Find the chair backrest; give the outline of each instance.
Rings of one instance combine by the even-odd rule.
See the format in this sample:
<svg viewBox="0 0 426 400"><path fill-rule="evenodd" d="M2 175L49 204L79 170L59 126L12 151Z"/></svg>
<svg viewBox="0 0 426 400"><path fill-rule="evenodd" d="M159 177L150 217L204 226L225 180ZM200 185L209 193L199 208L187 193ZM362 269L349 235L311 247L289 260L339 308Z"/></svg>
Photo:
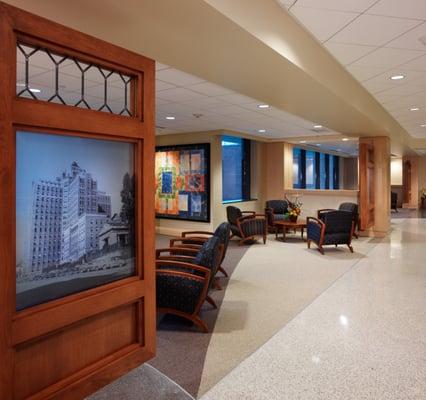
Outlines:
<svg viewBox="0 0 426 400"><path fill-rule="evenodd" d="M330 211L325 214L323 220L326 226L325 234L340 233L350 233L352 229L353 215L351 212L345 211L338 210L334 211Z"/></svg>
<svg viewBox="0 0 426 400"><path fill-rule="evenodd" d="M276 214L284 214L287 212L288 208L288 204L286 200L270 200L266 201L266 208L268 208L273 209L273 213Z"/></svg>
<svg viewBox="0 0 426 400"><path fill-rule="evenodd" d="M242 213L240 209L234 206L228 206L226 209L228 222L233 225L237 225L237 220L242 217Z"/></svg>
<svg viewBox="0 0 426 400"><path fill-rule="evenodd" d="M229 242L230 238L231 226L229 222L222 222L216 229L214 233L214 236L219 238L220 242L223 246L223 250L224 254L225 255Z"/></svg>
<svg viewBox="0 0 426 400"><path fill-rule="evenodd" d="M194 263L195 264L208 268L211 270L218 267L218 258L220 255L219 247L221 243L219 238L215 236L212 236L205 242L199 250L195 258ZM216 271L212 271L213 276Z"/></svg>
<svg viewBox="0 0 426 400"><path fill-rule="evenodd" d="M349 202L346 202L339 205L339 211L346 211L352 213L354 216L358 214L358 204Z"/></svg>

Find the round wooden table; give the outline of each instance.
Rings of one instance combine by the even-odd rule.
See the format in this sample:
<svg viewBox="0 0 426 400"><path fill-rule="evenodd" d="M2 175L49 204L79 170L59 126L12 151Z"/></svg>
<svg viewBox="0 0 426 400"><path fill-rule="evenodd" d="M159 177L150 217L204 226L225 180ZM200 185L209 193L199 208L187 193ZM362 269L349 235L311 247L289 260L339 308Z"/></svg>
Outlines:
<svg viewBox="0 0 426 400"><path fill-rule="evenodd" d="M276 230L276 237L278 240L278 236L280 229L282 233L282 241L286 241L286 232L289 230L301 230L301 238L304 239L304 231L306 228L306 220L302 219L298 219L296 222L292 222L288 220L283 220L275 221L274 226L275 224Z"/></svg>

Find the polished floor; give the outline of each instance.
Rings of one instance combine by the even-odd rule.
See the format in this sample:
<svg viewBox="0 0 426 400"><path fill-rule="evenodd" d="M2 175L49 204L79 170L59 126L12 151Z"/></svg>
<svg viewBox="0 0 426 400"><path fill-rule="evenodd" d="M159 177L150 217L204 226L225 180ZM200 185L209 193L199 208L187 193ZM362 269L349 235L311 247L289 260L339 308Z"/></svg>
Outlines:
<svg viewBox="0 0 426 400"><path fill-rule="evenodd" d="M221 306L215 321L203 362L191 364L192 352L181 361L183 369L193 368L192 372L200 381L196 391L187 391L185 385L192 389L193 383L177 373L176 362L171 369L164 368L168 360L153 360L156 369L145 367L139 368L101 391L94 399L140 399L199 398L203 400L264 399L321 399L422 400L426 398L426 219L408 218L393 219L391 232L388 238L378 240L365 238L355 241L355 254L351 255L345 248L331 249L323 256L306 249L306 245L298 238L291 238L287 244L270 240L266 246L251 246L241 257L221 297ZM167 354L167 347L179 355L182 338L174 342L169 331L166 341L160 342L159 358ZM188 337L202 334L189 330ZM185 328L175 334L184 337ZM148 381L150 390L142 383Z"/></svg>
<svg viewBox="0 0 426 400"><path fill-rule="evenodd" d="M278 399L331 400L335 399L404 400L426 400L426 219L399 219L393 221L390 237L377 243L373 250L340 278L271 339L243 362L207 393L201 400Z"/></svg>

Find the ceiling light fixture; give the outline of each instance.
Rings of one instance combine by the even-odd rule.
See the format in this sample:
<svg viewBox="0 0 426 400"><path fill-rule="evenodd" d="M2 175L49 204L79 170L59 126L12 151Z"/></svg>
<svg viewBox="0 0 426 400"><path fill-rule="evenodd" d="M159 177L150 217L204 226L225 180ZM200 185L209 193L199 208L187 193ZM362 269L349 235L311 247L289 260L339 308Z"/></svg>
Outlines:
<svg viewBox="0 0 426 400"><path fill-rule="evenodd" d="M322 145L318 143L315 145L319 147Z"/></svg>
<svg viewBox="0 0 426 400"><path fill-rule="evenodd" d="M314 125L315 130L316 129L320 129L324 127L321 125Z"/></svg>
<svg viewBox="0 0 426 400"><path fill-rule="evenodd" d="M342 141L349 141L349 138L343 138Z"/></svg>
<svg viewBox="0 0 426 400"><path fill-rule="evenodd" d="M425 128L426 126L426 124L421 124L420 126L423 128Z"/></svg>
<svg viewBox="0 0 426 400"><path fill-rule="evenodd" d="M267 131L264 129L259 129L258 132L260 133L264 133Z"/></svg>
<svg viewBox="0 0 426 400"><path fill-rule="evenodd" d="M410 111L417 111L421 110L417 107L412 107L414 108L410 108Z"/></svg>
<svg viewBox="0 0 426 400"><path fill-rule="evenodd" d="M401 75L394 75L390 76L390 79L393 80L400 80L405 78L405 75L399 74Z"/></svg>
<svg viewBox="0 0 426 400"><path fill-rule="evenodd" d="M303 144L306 143L306 140L301 140L299 143Z"/></svg>
<svg viewBox="0 0 426 400"><path fill-rule="evenodd" d="M34 93L39 93L42 91L40 89L34 88L30 88L29 90Z"/></svg>
<svg viewBox="0 0 426 400"><path fill-rule="evenodd" d="M263 109L271 108L270 107L270 105L266 104L260 104L256 107Z"/></svg>
<svg viewBox="0 0 426 400"><path fill-rule="evenodd" d="M175 117L173 116L166 116L166 119L169 120L175 120Z"/></svg>

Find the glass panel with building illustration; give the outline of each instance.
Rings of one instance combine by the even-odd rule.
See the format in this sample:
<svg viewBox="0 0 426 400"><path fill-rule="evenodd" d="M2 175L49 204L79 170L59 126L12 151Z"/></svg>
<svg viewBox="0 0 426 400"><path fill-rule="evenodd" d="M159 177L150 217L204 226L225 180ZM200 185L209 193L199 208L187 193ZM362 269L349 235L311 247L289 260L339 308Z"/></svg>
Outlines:
<svg viewBox="0 0 426 400"><path fill-rule="evenodd" d="M135 235L135 215L134 144L116 141L99 140L68 136L23 132L17 132L16 143L16 293L16 308L19 310L133 275L135 271L134 251Z"/></svg>

